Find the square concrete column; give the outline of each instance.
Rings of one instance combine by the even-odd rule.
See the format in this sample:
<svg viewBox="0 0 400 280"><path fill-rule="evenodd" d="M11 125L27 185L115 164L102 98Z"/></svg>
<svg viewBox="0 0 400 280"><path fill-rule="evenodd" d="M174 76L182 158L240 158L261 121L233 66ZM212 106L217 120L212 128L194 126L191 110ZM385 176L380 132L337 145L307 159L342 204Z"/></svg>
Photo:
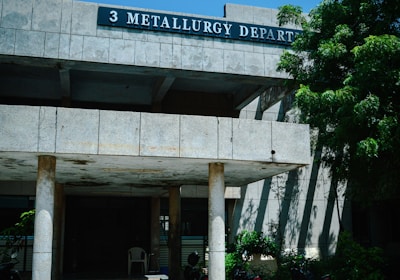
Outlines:
<svg viewBox="0 0 400 280"><path fill-rule="evenodd" d="M209 260L208 275L210 280L225 280L225 203L224 194L225 190L224 175L224 163L209 163L209 190L208 207L209 219L208 223L209 251Z"/></svg>
<svg viewBox="0 0 400 280"><path fill-rule="evenodd" d="M181 268L181 208L180 187L169 187L169 225L168 238L169 260L169 280L180 280Z"/></svg>
<svg viewBox="0 0 400 280"><path fill-rule="evenodd" d="M55 176L56 158L52 156L39 156L38 163L38 171L36 187L36 206L34 230L33 260L32 267L32 280L51 280L52 264L52 252L53 230L54 201L55 181Z"/></svg>
<svg viewBox="0 0 400 280"><path fill-rule="evenodd" d="M149 267L149 271L159 271L160 245L160 197L152 197L151 202L151 246Z"/></svg>

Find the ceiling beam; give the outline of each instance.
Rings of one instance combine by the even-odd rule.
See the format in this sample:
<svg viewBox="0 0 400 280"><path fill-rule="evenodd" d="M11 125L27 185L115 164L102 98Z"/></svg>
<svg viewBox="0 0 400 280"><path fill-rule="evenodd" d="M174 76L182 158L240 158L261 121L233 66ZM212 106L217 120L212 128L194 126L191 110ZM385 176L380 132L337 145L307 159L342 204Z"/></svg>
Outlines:
<svg viewBox="0 0 400 280"><path fill-rule="evenodd" d="M174 82L176 78L177 77L169 76L164 76L166 77L159 78L156 83L153 89L153 103L160 103L167 93L171 87Z"/></svg>
<svg viewBox="0 0 400 280"><path fill-rule="evenodd" d="M270 86L262 93L260 97L261 99L261 110L262 112L269 108L281 100L287 95L292 92L291 91L288 87L280 86Z"/></svg>
<svg viewBox="0 0 400 280"><path fill-rule="evenodd" d="M71 90L70 75L70 71L69 69L61 68L63 69L59 69L59 74L61 91L62 105L62 106L66 107L70 107L71 105Z"/></svg>
<svg viewBox="0 0 400 280"><path fill-rule="evenodd" d="M242 109L255 99L255 98L259 96L265 91L266 87L264 86L256 86L258 87L250 86L245 86L239 91L234 94L234 98L233 105L235 109L236 110L240 110Z"/></svg>
<svg viewBox="0 0 400 280"><path fill-rule="evenodd" d="M279 86L273 85L275 86L260 86L255 89L251 87L245 87L240 90L242 91L237 92L234 97L234 105L236 110L240 110L242 109L257 97L260 96L261 100L261 111L264 111L278 102L291 92L291 90L284 86Z"/></svg>

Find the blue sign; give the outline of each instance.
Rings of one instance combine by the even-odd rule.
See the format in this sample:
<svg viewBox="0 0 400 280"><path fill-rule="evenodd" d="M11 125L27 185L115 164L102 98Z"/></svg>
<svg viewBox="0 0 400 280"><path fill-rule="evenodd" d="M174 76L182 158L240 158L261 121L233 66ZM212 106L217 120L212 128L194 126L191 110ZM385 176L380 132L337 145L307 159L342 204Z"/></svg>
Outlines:
<svg viewBox="0 0 400 280"><path fill-rule="evenodd" d="M281 28L219 20L160 13L156 13L144 11L130 10L105 7L99 7L98 12L98 25L136 29L165 32L169 32L192 35L214 37L229 39L241 40L272 44L289 45L293 42L295 38L302 31L298 30Z"/></svg>

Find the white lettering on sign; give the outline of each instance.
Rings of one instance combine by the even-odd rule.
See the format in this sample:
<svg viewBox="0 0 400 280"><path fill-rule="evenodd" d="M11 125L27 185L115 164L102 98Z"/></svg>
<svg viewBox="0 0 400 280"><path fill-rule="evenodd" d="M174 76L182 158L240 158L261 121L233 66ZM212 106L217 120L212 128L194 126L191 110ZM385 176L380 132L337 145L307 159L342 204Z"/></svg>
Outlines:
<svg viewBox="0 0 400 280"><path fill-rule="evenodd" d="M98 25L109 25L119 27L124 27L160 31L164 31L184 33L194 35L221 37L229 39L236 39L252 41L273 43L289 45L295 40L295 38L301 31L287 29L275 27L262 26L243 23L230 22L216 19L206 19L176 15L156 13L127 10L113 8L99 7Z"/></svg>
<svg viewBox="0 0 400 280"><path fill-rule="evenodd" d="M269 40L270 40L274 41L275 39L273 32L271 29L269 29L268 34L266 39Z"/></svg>
<svg viewBox="0 0 400 280"><path fill-rule="evenodd" d="M230 36L231 35L230 31L232 27L232 24L230 24L224 23L223 26L225 30L225 34L226 36Z"/></svg>
<svg viewBox="0 0 400 280"><path fill-rule="evenodd" d="M213 32L216 34L220 34L222 30L222 24L219 22L215 22L213 25Z"/></svg>
<svg viewBox="0 0 400 280"><path fill-rule="evenodd" d="M139 19L139 14L137 13L136 12L134 16L132 13L128 12L127 15L127 24L134 24L138 25L139 24L138 17Z"/></svg>
<svg viewBox="0 0 400 280"><path fill-rule="evenodd" d="M202 22L204 23L204 27L203 32L206 33L212 33L211 28L211 22L207 21Z"/></svg>
<svg viewBox="0 0 400 280"><path fill-rule="evenodd" d="M267 29L265 28L260 28L260 38L263 39L264 39L265 34L267 33Z"/></svg>
<svg viewBox="0 0 400 280"><path fill-rule="evenodd" d="M242 25L240 25L240 32L239 36L242 37L247 37L249 32L248 28L246 26Z"/></svg>
<svg viewBox="0 0 400 280"><path fill-rule="evenodd" d="M293 43L294 32L292 31L286 31L287 41L291 43L292 41Z"/></svg>
<svg viewBox="0 0 400 280"><path fill-rule="evenodd" d="M285 41L284 35L284 31L282 30L278 30L278 39L276 40L281 41Z"/></svg>
<svg viewBox="0 0 400 280"><path fill-rule="evenodd" d="M193 31L198 32L200 31L201 27L201 22L203 21L199 20L192 20L192 27ZM196 24L197 22L197 26Z"/></svg>
<svg viewBox="0 0 400 280"><path fill-rule="evenodd" d="M118 15L117 11L113 10L111 10L110 13L109 21L113 23L117 22L118 20Z"/></svg>
<svg viewBox="0 0 400 280"><path fill-rule="evenodd" d="M183 20L182 18L183 25L182 30L186 31L190 31L191 29L192 28L188 26L188 19L184 18Z"/></svg>
<svg viewBox="0 0 400 280"><path fill-rule="evenodd" d="M258 32L258 28L256 27L252 27L250 28L251 30L251 38L257 38L259 37Z"/></svg>
<svg viewBox="0 0 400 280"><path fill-rule="evenodd" d="M160 26L162 28L170 29L170 24L169 26L168 18L166 17L164 17Z"/></svg>
<svg viewBox="0 0 400 280"><path fill-rule="evenodd" d="M152 26L154 27L158 27L158 23L160 19L160 16L152 15L151 18L152 22L153 20L153 24Z"/></svg>
<svg viewBox="0 0 400 280"><path fill-rule="evenodd" d="M180 30L181 29L181 25L178 25L177 20L178 22L178 18L175 18L174 16L173 21L173 29Z"/></svg>
<svg viewBox="0 0 400 280"><path fill-rule="evenodd" d="M142 14L142 20L141 25L144 26L150 26L150 20L149 22L150 16L151 15L146 14Z"/></svg>

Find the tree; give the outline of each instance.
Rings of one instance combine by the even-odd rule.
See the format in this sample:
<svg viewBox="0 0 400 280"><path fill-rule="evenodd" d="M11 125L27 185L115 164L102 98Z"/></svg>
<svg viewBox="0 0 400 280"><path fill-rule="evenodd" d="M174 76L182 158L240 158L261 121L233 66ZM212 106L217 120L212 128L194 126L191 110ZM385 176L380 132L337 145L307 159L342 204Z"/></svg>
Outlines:
<svg viewBox="0 0 400 280"><path fill-rule="evenodd" d="M353 199L368 202L378 199L391 198L400 194L400 37L400 0L325 0L306 16L301 13L301 8L288 5L281 7L278 16L280 24L291 22L301 25L303 33L298 36L292 45L291 50L285 51L278 66L278 70L288 72L293 77L292 86L296 87L296 105L301 111L301 120L318 129L320 143L326 150L322 160L330 168L332 175L337 181L347 181L347 195L351 195Z"/></svg>
<svg viewBox="0 0 400 280"><path fill-rule="evenodd" d="M23 212L20 216L20 220L13 226L7 228L0 231L0 239L5 239L5 246L0 249L0 262L8 262L11 258L11 254L19 250L23 247L24 239L27 235L33 235L34 230L34 226L35 210L28 210L30 211Z"/></svg>

